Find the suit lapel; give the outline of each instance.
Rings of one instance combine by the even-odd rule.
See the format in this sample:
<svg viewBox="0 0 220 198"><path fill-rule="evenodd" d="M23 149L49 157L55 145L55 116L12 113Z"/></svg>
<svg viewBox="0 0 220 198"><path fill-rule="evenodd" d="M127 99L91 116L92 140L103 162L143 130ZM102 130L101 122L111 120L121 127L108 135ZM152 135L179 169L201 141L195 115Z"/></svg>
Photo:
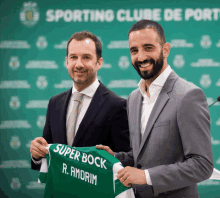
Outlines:
<svg viewBox="0 0 220 198"><path fill-rule="evenodd" d="M66 122L67 110L70 98L72 93L72 89L70 89L63 97L61 100L62 100L62 105L61 109L62 109L60 117L61 123L61 127L60 131L61 130L59 134L59 143L67 144L66 128Z"/></svg>
<svg viewBox="0 0 220 198"><path fill-rule="evenodd" d="M135 134L132 138L133 147L134 157L138 155L139 147L140 147L141 137L141 114L142 100L142 96L139 90L134 99L134 101L130 109L129 110L131 114L134 114L128 116L132 118L130 120L129 118L130 126L131 124L133 129L134 127ZM134 121L133 119L134 117Z"/></svg>
<svg viewBox="0 0 220 198"><path fill-rule="evenodd" d="M104 85L100 82L100 84L96 91L88 108L85 115L80 124L78 130L74 139L73 146L76 146L77 144L84 135L88 127L92 121L95 117L96 115L100 110L105 101L106 100L104 95L109 93L107 91L107 90Z"/></svg>
<svg viewBox="0 0 220 198"><path fill-rule="evenodd" d="M169 97L168 93L173 90L172 89L174 85L174 84L178 77L173 70L168 77L157 99L152 110L148 121L147 124L143 137L141 143L138 154L140 154L140 153L150 134L153 126L164 107L165 106L169 99Z"/></svg>

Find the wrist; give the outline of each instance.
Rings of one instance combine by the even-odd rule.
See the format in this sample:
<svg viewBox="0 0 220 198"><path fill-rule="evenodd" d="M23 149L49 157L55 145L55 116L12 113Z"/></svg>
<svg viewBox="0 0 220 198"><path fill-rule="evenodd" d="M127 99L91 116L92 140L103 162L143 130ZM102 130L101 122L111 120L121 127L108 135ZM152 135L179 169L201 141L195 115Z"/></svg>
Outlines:
<svg viewBox="0 0 220 198"><path fill-rule="evenodd" d="M40 157L36 158L32 156L35 161L38 161L42 159L42 157Z"/></svg>

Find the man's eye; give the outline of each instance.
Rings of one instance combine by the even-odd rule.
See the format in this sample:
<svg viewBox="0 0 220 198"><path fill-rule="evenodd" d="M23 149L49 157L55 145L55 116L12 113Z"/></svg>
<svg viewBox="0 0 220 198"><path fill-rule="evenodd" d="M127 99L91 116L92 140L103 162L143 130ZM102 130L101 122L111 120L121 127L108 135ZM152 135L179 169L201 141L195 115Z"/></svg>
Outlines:
<svg viewBox="0 0 220 198"><path fill-rule="evenodd" d="M154 48L150 47L145 47L145 50L152 50Z"/></svg>
<svg viewBox="0 0 220 198"><path fill-rule="evenodd" d="M135 53L139 50L134 49L130 51L131 53Z"/></svg>
<svg viewBox="0 0 220 198"><path fill-rule="evenodd" d="M90 57L88 56L83 57L86 59L90 59Z"/></svg>
<svg viewBox="0 0 220 198"><path fill-rule="evenodd" d="M70 59L74 59L78 57L75 56L70 56Z"/></svg>

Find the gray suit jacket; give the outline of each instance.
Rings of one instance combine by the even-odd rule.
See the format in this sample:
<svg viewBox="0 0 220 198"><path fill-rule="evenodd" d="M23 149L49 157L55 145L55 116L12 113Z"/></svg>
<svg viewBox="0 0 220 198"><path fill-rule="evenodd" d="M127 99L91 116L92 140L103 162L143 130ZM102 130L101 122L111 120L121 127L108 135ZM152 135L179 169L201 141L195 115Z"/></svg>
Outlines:
<svg viewBox="0 0 220 198"><path fill-rule="evenodd" d="M193 84L182 79L173 70L165 83L157 99L150 116L142 140L140 130L141 117L142 97L139 88L135 90L129 95L128 102L128 109L129 127L132 150L127 153L125 152L115 153L115 156L121 161L124 166L133 166L143 170L148 169L153 186L147 185L132 185L141 198L160 197L178 198L187 197L198 198L198 194L197 183L207 179L211 176L213 169L213 164L212 149L210 133L210 117L206 98L202 90Z"/></svg>

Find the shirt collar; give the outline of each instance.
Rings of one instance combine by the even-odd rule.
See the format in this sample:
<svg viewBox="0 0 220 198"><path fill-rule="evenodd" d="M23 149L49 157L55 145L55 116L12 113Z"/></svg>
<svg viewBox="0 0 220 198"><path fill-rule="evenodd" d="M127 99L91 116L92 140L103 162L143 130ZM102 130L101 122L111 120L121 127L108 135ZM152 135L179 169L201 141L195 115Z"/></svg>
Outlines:
<svg viewBox="0 0 220 198"><path fill-rule="evenodd" d="M170 66L169 64L166 69L152 82L149 88L149 90L152 86L156 85L154 86L158 86L162 88L165 83L165 82L172 71L171 67ZM138 86L139 86L140 91L142 95L143 96L147 95L145 93L145 80L143 79L142 78L139 82Z"/></svg>
<svg viewBox="0 0 220 198"><path fill-rule="evenodd" d="M95 93L100 84L97 78L96 79L96 80L89 86L80 92L81 93L89 97L93 97L93 96ZM73 82L72 93L73 94L74 92L78 92L75 87Z"/></svg>

